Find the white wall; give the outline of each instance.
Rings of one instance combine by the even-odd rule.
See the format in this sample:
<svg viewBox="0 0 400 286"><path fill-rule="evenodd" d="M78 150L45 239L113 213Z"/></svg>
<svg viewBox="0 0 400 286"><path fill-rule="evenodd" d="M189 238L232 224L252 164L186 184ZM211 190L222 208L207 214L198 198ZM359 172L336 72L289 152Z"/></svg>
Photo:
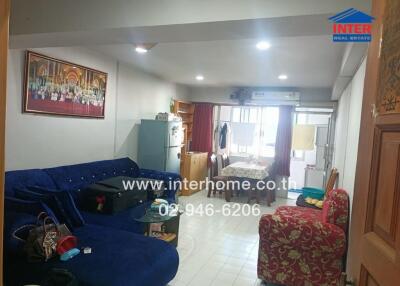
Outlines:
<svg viewBox="0 0 400 286"><path fill-rule="evenodd" d="M335 136L334 153L333 166L337 168L339 172L338 186L342 188L342 181L346 156L347 143L348 129L349 116L350 108L351 90L352 82L351 82L344 91L339 100L337 111L336 125Z"/></svg>
<svg viewBox="0 0 400 286"><path fill-rule="evenodd" d="M62 59L103 71L108 73L105 113L105 119L88 119L27 114L22 113L22 93L25 50L9 50L7 105L6 126L6 170L49 167L128 156L136 160L137 144L137 125L140 118L153 118L157 112L168 111L171 97L185 98L185 89L181 87L145 73L133 67L118 64L116 60L85 48L56 48L34 49L34 51L57 58Z"/></svg>
<svg viewBox="0 0 400 286"><path fill-rule="evenodd" d="M334 165L339 171L339 179L338 186L346 190L349 194L352 202L354 190L355 175L357 159L359 136L361 117L364 82L366 67L366 58L363 62L354 76L351 82L342 95L339 101L336 127L334 161Z"/></svg>
<svg viewBox="0 0 400 286"><path fill-rule="evenodd" d="M184 98L186 89L181 86L154 78L154 76L144 73L125 64L118 64L118 85L117 112L116 116L117 120L115 153L117 157L123 157L128 156L136 161L137 156L139 125L141 119L153 119L156 113L161 112L169 112L170 106L171 98Z"/></svg>

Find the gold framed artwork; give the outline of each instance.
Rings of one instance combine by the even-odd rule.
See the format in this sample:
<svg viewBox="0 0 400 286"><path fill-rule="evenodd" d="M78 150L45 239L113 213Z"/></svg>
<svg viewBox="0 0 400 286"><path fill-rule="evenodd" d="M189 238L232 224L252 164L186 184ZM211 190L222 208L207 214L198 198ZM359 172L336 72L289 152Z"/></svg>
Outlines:
<svg viewBox="0 0 400 286"><path fill-rule="evenodd" d="M23 112L30 113L36 113L52 115L58 115L97 118L104 118L107 81L107 73L43 55L31 51L27 51L26 56L23 109Z"/></svg>

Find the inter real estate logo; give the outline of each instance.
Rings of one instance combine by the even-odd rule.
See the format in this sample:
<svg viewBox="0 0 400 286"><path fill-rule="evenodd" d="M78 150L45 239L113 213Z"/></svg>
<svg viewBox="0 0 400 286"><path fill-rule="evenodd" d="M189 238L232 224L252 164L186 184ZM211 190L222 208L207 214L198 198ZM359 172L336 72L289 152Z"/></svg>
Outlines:
<svg viewBox="0 0 400 286"><path fill-rule="evenodd" d="M333 22L333 42L370 42L372 37L371 36L372 23L375 18L371 16L353 8L350 8L329 18L329 20Z"/></svg>

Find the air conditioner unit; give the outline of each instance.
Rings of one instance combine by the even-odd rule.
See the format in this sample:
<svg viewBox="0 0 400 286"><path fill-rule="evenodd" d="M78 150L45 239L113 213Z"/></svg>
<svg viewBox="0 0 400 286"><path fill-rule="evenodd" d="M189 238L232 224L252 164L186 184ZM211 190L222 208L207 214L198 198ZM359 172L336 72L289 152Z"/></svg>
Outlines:
<svg viewBox="0 0 400 286"><path fill-rule="evenodd" d="M253 91L252 94L252 102L255 103L281 104L290 105L299 105L300 103L300 94L299 92L291 91Z"/></svg>

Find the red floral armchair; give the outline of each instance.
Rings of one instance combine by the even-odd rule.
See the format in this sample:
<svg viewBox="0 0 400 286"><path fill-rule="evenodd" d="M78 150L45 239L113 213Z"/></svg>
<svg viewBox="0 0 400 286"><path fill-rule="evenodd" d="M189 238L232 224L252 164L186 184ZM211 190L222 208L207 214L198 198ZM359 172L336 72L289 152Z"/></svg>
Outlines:
<svg viewBox="0 0 400 286"><path fill-rule="evenodd" d="M263 215L259 223L259 234L260 238L258 262L258 277L267 282L289 286L324 286L339 285L340 276L343 269L343 258L346 251L346 237L349 215L349 198L345 190L337 189L330 192L324 202L322 211L308 208L287 206L279 207L273 215Z"/></svg>

